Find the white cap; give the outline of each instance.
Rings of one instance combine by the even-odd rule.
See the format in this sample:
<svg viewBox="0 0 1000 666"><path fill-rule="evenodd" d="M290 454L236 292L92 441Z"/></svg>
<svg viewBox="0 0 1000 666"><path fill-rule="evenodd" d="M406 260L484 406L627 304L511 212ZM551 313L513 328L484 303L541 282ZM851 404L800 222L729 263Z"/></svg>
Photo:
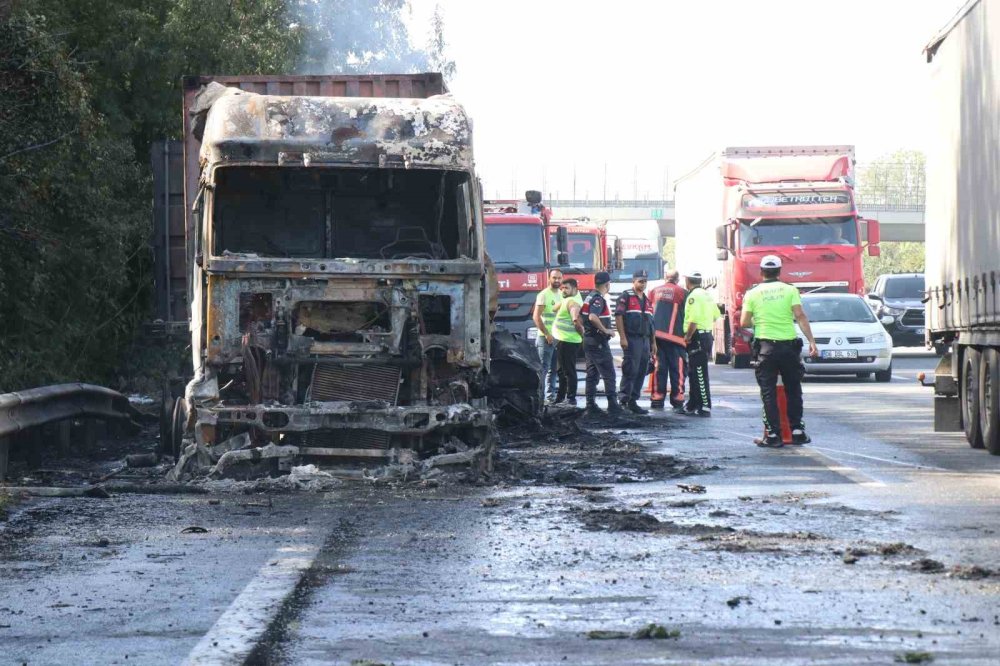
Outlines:
<svg viewBox="0 0 1000 666"><path fill-rule="evenodd" d="M692 270L694 271L689 271L684 274L685 277L697 280L701 280L703 276L701 272L697 270Z"/></svg>
<svg viewBox="0 0 1000 666"><path fill-rule="evenodd" d="M773 255L767 255L762 258L759 266L763 269L767 269L782 268L782 263L780 257Z"/></svg>

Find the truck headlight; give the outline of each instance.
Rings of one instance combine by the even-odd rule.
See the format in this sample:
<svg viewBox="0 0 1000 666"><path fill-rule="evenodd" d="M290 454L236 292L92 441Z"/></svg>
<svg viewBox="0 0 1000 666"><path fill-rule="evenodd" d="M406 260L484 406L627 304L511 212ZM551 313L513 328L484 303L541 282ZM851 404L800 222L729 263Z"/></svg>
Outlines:
<svg viewBox="0 0 1000 666"><path fill-rule="evenodd" d="M886 337L884 333L878 332L865 337L865 343L880 343L885 341Z"/></svg>
<svg viewBox="0 0 1000 666"><path fill-rule="evenodd" d="M896 316L900 316L905 313L905 309L903 308L883 307L882 311L884 315L885 314Z"/></svg>

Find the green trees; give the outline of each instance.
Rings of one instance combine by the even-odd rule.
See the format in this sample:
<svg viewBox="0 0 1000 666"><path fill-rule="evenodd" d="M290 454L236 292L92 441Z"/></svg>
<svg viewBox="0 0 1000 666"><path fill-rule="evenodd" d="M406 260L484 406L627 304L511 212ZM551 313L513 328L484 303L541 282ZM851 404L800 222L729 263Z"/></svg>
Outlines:
<svg viewBox="0 0 1000 666"><path fill-rule="evenodd" d="M401 15L407 0L0 0L0 392L57 381L110 381L140 323L148 316L151 291L149 236L151 193L148 157L152 140L181 136L180 78L187 74L205 74L415 70L428 68L428 55L412 46Z"/></svg>
<svg viewBox="0 0 1000 666"><path fill-rule="evenodd" d="M113 130L106 117L95 110L83 76L40 17L15 13L0 29L0 183L0 390L73 377L98 378L113 365L116 353L130 338L139 316L137 309L144 297L142 250L146 234L144 174L136 162L132 142Z"/></svg>
<svg viewBox="0 0 1000 666"><path fill-rule="evenodd" d="M899 150L882 157L860 169L857 180L858 199L861 205L923 206L925 193L925 157L922 152L913 150ZM920 242L881 242L881 257L864 256L864 269L865 285L872 286L879 274L898 272L922 272L924 268L924 244Z"/></svg>

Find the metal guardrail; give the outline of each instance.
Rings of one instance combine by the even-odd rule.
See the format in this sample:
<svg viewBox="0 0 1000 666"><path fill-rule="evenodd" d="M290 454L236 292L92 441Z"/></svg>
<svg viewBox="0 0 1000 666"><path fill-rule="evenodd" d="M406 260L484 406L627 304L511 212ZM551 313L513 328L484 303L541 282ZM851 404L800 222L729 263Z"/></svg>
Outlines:
<svg viewBox="0 0 1000 666"><path fill-rule="evenodd" d="M113 419L129 418L133 412L127 398L120 393L104 387L87 384L60 384L0 395L0 438L31 428L75 417L99 417Z"/></svg>
<svg viewBox="0 0 1000 666"><path fill-rule="evenodd" d="M47 386L12 393L0 394L0 483L6 475L10 446L10 437L44 425L76 418L129 419L135 412L124 395L107 388L95 385L75 383Z"/></svg>

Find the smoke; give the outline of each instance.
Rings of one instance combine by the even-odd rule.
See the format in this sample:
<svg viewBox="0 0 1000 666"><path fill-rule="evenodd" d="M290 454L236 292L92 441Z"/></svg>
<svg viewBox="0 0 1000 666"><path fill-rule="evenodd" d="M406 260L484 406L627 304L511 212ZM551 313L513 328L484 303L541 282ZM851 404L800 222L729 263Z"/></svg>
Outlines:
<svg viewBox="0 0 1000 666"><path fill-rule="evenodd" d="M345 73L350 74L403 73L433 70L432 56L429 49L414 47L404 18L411 10L409 0L291 0L290 10L297 28L302 34L302 51L295 71L300 74L324 74Z"/></svg>

